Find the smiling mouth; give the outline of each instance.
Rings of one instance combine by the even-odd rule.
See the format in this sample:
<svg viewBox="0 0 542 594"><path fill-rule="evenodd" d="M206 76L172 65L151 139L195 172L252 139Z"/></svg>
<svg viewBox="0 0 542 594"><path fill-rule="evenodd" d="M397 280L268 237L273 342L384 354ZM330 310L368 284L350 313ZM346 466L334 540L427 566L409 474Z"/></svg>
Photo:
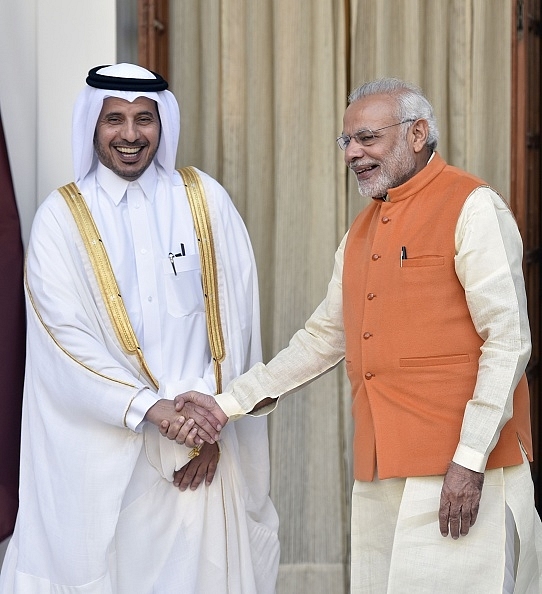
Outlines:
<svg viewBox="0 0 542 594"><path fill-rule="evenodd" d="M142 146L132 147L116 146L115 149L116 150L123 155L129 156L133 156L138 154L144 147Z"/></svg>
<svg viewBox="0 0 542 594"><path fill-rule="evenodd" d="M376 165L367 165L367 166L356 168L355 172L356 172L357 175L365 173L374 169L378 166Z"/></svg>

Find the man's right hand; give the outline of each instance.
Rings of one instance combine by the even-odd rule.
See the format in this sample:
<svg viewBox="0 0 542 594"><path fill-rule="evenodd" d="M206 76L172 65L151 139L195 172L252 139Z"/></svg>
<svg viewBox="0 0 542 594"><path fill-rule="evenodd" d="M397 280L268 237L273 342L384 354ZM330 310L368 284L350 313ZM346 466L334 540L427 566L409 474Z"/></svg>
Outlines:
<svg viewBox="0 0 542 594"><path fill-rule="evenodd" d="M190 447L195 447L204 441L212 443L219 438L217 433L211 442L208 438L209 432L205 421L212 419L212 427L219 432L227 422L228 418L212 396L195 391L191 391L176 396L173 402L177 413L182 415L169 424L166 419L160 425L160 431L162 435ZM204 421L202 425L202 416Z"/></svg>
<svg viewBox="0 0 542 594"><path fill-rule="evenodd" d="M145 419L158 427L162 435L181 444L185 443L187 434L194 428L191 441L192 442L185 444L192 448L205 442L212 444L219 438L219 433L222 427L224 414L218 419L206 408L190 402L187 397L187 403L179 407L173 400L160 399L146 412Z"/></svg>

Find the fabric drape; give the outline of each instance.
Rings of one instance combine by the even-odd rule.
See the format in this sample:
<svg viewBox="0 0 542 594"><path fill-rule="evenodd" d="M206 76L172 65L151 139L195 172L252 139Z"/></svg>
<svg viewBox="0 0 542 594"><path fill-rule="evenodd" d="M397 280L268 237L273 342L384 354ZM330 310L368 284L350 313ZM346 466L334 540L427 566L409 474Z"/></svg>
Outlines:
<svg viewBox="0 0 542 594"><path fill-rule="evenodd" d="M439 151L447 161L484 179L505 197L509 194L510 172L511 54L512 8L509 0L385 0L351 0L351 79L353 88L364 81L385 76L396 76L419 85L433 105L440 133ZM357 192L353 179L349 182L351 194ZM352 205L352 215L357 211L357 205Z"/></svg>
<svg viewBox="0 0 542 594"><path fill-rule="evenodd" d="M508 0L265 0L171 0L170 84L181 105L182 136L177 166L195 165L211 173L226 187L248 226L258 265L261 301L264 356L266 361L283 348L324 296L332 272L334 253L349 223L364 205L334 141L341 131L347 93L363 81L384 76L397 76L420 85L434 105L441 135L439 150L448 161L485 179L506 196L510 177L510 49L511 9ZM342 366L287 400L270 417L272 498L280 515L281 563L277 593L348 593L349 583L349 526L352 479L351 458L352 431L350 389Z"/></svg>
<svg viewBox="0 0 542 594"><path fill-rule="evenodd" d="M19 447L25 349L25 322L23 280L23 250L19 220L2 122L0 116L0 276L1 280L0 297L0 377L2 377L2 392L0 406L0 542L13 532L18 505Z"/></svg>
<svg viewBox="0 0 542 594"><path fill-rule="evenodd" d="M346 93L344 56L344 5L333 0L310 2L232 0L227 2L193 0L172 3L172 89L180 101L182 134L178 166L198 162L235 193L232 197L251 231L259 272L265 359L281 349L323 296L333 268L334 252L345 225L345 168L334 142L340 128ZM337 591L348 578L347 548L348 527L346 503L351 486L351 473L343 467L350 440L345 434L349 425L349 394L342 389L341 370L304 391L304 397L287 401L270 421L271 460L273 465L272 498L282 516L279 592Z"/></svg>

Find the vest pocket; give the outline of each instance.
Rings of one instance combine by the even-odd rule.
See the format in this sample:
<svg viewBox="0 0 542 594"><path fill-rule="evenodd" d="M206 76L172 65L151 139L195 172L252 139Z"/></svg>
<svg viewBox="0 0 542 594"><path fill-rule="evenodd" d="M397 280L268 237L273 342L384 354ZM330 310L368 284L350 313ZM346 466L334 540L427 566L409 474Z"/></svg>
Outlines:
<svg viewBox="0 0 542 594"><path fill-rule="evenodd" d="M402 260L402 268L415 267L442 266L444 265L445 260L444 256L434 255L429 255L412 258L407 258Z"/></svg>
<svg viewBox="0 0 542 594"><path fill-rule="evenodd" d="M448 365L468 363L470 362L470 358L468 354L458 354L454 355L434 356L427 357L405 358L398 359L400 367L420 367L429 366Z"/></svg>

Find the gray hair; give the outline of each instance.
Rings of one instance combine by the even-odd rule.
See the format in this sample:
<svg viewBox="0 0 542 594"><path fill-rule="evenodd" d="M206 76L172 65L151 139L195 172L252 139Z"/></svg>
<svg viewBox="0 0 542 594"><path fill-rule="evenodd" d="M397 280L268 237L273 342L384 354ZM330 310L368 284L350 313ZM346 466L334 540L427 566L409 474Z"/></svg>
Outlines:
<svg viewBox="0 0 542 594"><path fill-rule="evenodd" d="M350 93L348 97L348 102L352 103L364 97L380 94L384 94L392 96L396 98L398 107L397 116L400 120L408 120L423 119L427 121L429 130L426 146L433 151L436 149L439 134L437 125L432 106L419 87L396 78L384 78L374 81L362 84Z"/></svg>

